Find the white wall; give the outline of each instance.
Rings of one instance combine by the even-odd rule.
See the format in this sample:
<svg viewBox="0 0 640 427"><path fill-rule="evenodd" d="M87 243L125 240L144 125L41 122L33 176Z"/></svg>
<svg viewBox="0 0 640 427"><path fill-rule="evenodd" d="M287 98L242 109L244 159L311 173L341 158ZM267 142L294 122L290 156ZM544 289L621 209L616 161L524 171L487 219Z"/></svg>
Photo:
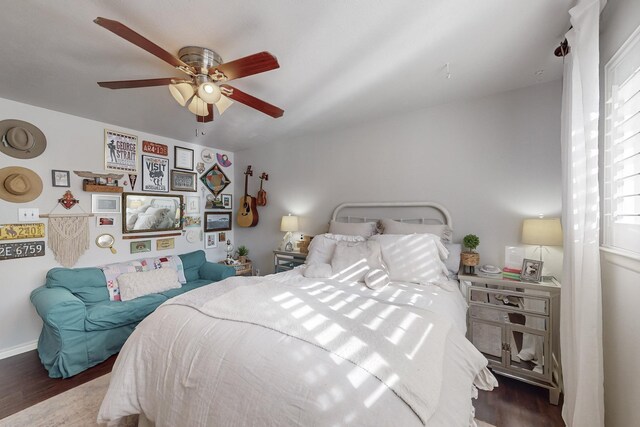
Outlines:
<svg viewBox="0 0 640 427"><path fill-rule="evenodd" d="M194 164L201 160L201 151L203 147L69 115L7 100L0 99L0 119L18 119L27 121L37 126L44 132L48 144L45 153L33 159L21 160L0 153L0 168L11 166L20 166L32 169L41 177L44 185L42 194L32 202L18 204L0 200L0 224L16 223L18 218L18 208L32 207L39 208L41 213L49 213L68 188L51 187L51 169L104 172L104 129L118 130L138 136L139 145L144 139L169 146L170 167L173 168L173 146L177 145L194 149ZM46 255L42 257L0 261L0 358L33 348L40 332L41 322L29 300L30 292L44 283L46 273L51 267L61 266L55 261L51 250L46 247ZM141 257L172 253L183 253L203 248L203 242L189 243L183 235L175 238L175 250L155 252L155 239L152 239L152 252L130 255L130 240L122 240L120 215L116 215L118 223L113 227L97 229L94 218L89 218L91 248L81 256L75 267L92 266ZM87 212L91 212L91 193L82 191L82 179L71 172L71 191L80 201L80 206ZM113 256L109 250L97 248L93 242L100 232L108 232L115 235L117 254ZM217 261L225 257L224 245L206 251L209 260ZM206 190L200 187L198 193L188 192L176 194L204 196ZM234 171L232 166L223 170L233 182ZM203 144L212 147L214 143L203 136ZM233 163L233 153L211 149L215 152L226 153ZM141 191L141 176L136 183L135 191ZM223 192L233 194L233 184ZM128 185L124 191L131 191ZM204 209L204 200L200 203ZM128 181L126 174L123 180Z"/></svg>
<svg viewBox="0 0 640 427"><path fill-rule="evenodd" d="M640 353L640 333L637 327L638 317L638 303L640 299L640 261L603 252L602 258L603 330L605 392L605 423L607 427L623 427L640 424L640 407L637 403L640 390L640 365L635 363L636 355ZM601 16L600 56L601 70L624 42L640 24L640 2L636 0L609 0ZM603 101L604 73L601 71L601 113L604 112ZM600 134L600 147L603 154L603 125L601 119Z"/></svg>
<svg viewBox="0 0 640 427"><path fill-rule="evenodd" d="M474 233L480 237L481 262L503 265L505 245L519 244L522 219L538 215L559 216L561 209L560 120L561 83L557 81L479 99L436 107L332 132L299 137L236 153L236 180L240 194L244 170L249 163L259 175L262 170L270 174L265 186L269 199L268 206L259 208L260 221L256 228L236 229L237 243L246 245L251 251L250 256L264 274L273 271L272 250L279 245L283 235L279 230L280 217L290 212L301 217L301 231L308 234L324 233L333 208L344 201L404 201L427 200L440 202L451 210L455 227L454 240L459 241L465 234ZM561 263L558 247L546 259L552 273L560 277ZM255 176L250 182L249 193L256 195L259 183Z"/></svg>

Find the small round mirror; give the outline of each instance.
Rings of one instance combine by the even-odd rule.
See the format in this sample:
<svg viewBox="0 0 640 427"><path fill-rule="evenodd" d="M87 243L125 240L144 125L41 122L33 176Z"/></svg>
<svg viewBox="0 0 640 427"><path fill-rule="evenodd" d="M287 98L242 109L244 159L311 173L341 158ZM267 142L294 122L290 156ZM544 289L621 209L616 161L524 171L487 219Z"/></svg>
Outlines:
<svg viewBox="0 0 640 427"><path fill-rule="evenodd" d="M96 242L95 240L97 246L101 248L109 248L112 253L115 255L116 251L113 247L115 240L112 234L105 233L98 236L97 235Z"/></svg>

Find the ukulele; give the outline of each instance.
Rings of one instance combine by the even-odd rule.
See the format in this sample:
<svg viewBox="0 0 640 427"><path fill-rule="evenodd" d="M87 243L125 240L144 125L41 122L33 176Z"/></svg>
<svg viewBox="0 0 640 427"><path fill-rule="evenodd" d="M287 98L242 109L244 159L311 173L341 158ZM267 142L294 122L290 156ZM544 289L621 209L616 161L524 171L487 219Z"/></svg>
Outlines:
<svg viewBox="0 0 640 427"><path fill-rule="evenodd" d="M266 191L262 188L264 180L268 181L268 176L269 175L264 172L263 172L260 177L261 182L260 183L260 189L257 195L257 205L260 206L266 206L267 204L267 195Z"/></svg>
<svg viewBox="0 0 640 427"><path fill-rule="evenodd" d="M239 211L237 219L238 225L242 227L253 227L257 225L259 220L256 205L256 198L252 196L248 195L248 177L253 176L253 172L251 169L251 165L248 165L245 174L244 196L243 196L240 201Z"/></svg>

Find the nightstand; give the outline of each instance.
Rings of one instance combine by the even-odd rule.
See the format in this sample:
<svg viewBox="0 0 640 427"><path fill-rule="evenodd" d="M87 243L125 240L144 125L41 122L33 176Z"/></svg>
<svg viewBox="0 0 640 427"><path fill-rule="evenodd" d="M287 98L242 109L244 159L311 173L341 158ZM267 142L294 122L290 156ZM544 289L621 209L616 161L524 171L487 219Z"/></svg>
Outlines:
<svg viewBox="0 0 640 427"><path fill-rule="evenodd" d="M277 250L273 251L274 255L274 263L275 273L290 270L300 265L304 264L307 256L307 254L299 252L290 252Z"/></svg>
<svg viewBox="0 0 640 427"><path fill-rule="evenodd" d="M467 315L467 337L483 354L489 360L489 366L495 373L549 389L549 402L557 406L561 389L561 369L557 355L559 347L559 329L560 283L553 278L547 282L535 283L483 277L477 275L459 274L458 278L465 292L469 307Z"/></svg>

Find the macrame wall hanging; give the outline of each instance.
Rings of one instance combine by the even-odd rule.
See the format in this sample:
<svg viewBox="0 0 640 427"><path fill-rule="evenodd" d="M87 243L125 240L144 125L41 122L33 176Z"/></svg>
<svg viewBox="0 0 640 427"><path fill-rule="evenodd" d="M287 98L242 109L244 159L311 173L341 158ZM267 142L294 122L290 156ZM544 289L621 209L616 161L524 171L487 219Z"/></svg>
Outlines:
<svg viewBox="0 0 640 427"><path fill-rule="evenodd" d="M93 214L87 213L82 209L70 191L67 191L54 208L49 214L42 214L41 217L48 218L48 227L49 231L48 242L49 248L53 251L55 259L64 267L72 267L83 253L88 249L90 244L89 228L87 218L93 216ZM68 210L77 205L83 213L53 213L59 205Z"/></svg>

